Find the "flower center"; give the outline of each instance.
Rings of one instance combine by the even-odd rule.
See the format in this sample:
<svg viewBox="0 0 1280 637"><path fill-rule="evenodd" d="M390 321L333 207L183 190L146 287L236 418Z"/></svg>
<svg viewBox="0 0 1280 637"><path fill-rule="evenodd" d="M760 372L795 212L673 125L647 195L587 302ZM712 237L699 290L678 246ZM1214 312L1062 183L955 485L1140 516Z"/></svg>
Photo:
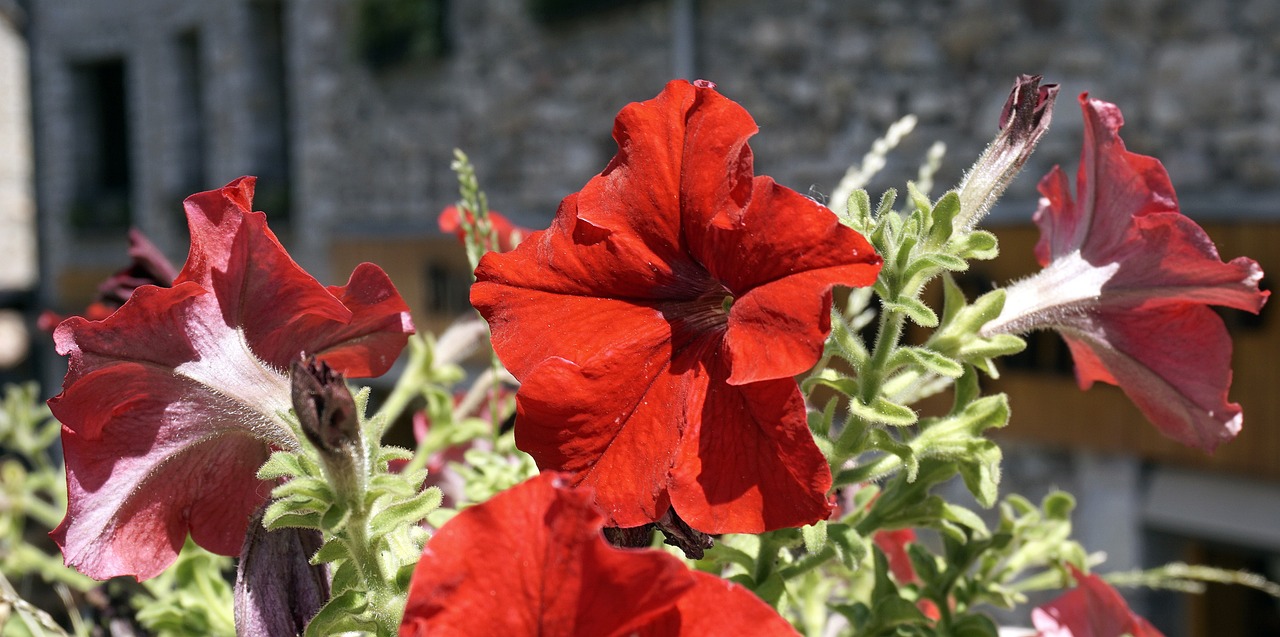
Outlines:
<svg viewBox="0 0 1280 637"><path fill-rule="evenodd" d="M727 327L728 319L735 297L719 283L715 282L706 291L694 298L687 300L675 301L663 308L663 313L672 324L674 330L695 338L701 336L724 331Z"/></svg>

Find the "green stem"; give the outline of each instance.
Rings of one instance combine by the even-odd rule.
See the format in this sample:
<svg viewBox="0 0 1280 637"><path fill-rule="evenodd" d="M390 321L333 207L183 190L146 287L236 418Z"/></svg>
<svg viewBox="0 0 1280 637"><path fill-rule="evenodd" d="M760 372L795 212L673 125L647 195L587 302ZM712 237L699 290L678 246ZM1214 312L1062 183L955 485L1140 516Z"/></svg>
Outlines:
<svg viewBox="0 0 1280 637"><path fill-rule="evenodd" d="M880 315L880 324L871 357L864 369L859 370L860 380L860 401L870 406L880 391L886 366L901 337L906 317L903 313L886 309Z"/></svg>

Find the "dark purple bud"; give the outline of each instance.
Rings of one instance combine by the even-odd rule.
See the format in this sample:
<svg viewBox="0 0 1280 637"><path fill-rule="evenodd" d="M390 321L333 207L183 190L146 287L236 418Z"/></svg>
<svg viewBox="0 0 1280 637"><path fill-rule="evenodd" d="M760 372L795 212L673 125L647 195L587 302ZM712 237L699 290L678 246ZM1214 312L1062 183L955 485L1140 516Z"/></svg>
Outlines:
<svg viewBox="0 0 1280 637"><path fill-rule="evenodd" d="M1021 75L1017 80L1002 110L998 123L1000 132L966 175L960 186L961 210L954 223L957 230L970 230L989 210L1022 168L1038 142L1048 129L1059 88L1056 84L1040 85L1041 76Z"/></svg>
<svg viewBox="0 0 1280 637"><path fill-rule="evenodd" d="M713 544L711 536L691 528L678 515L674 509L670 508L657 522L638 527L622 528L610 527L603 530L607 541L614 546L625 548L645 548L651 545L652 532L655 527L663 532L665 544L680 548L689 559L701 559L704 555L705 550L711 548Z"/></svg>
<svg viewBox="0 0 1280 637"><path fill-rule="evenodd" d="M321 533L317 530L289 528L267 531L262 524L263 509L259 509L252 520L242 548L234 587L236 632L239 637L270 637L302 634L307 624L330 598L330 591L327 567L310 565L309 558L319 550L323 542Z"/></svg>
<svg viewBox="0 0 1280 637"><path fill-rule="evenodd" d="M313 445L324 454L335 454L358 443L360 433L354 400L342 376L331 369L327 364L312 357L303 357L293 363L291 370L292 403L304 434Z"/></svg>

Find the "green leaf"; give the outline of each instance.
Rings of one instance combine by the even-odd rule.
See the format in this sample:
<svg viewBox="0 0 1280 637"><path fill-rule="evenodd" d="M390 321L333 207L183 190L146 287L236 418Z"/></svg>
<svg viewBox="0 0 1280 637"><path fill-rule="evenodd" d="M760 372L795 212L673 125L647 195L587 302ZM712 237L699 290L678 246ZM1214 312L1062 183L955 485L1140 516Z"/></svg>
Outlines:
<svg viewBox="0 0 1280 637"><path fill-rule="evenodd" d="M908 181L907 185L908 197L916 210L926 213L931 213L934 206L927 196L922 193L913 181Z"/></svg>
<svg viewBox="0 0 1280 637"><path fill-rule="evenodd" d="M258 470L257 477L261 480L273 480L281 478L293 478L308 475L297 453L285 451L275 451Z"/></svg>
<svg viewBox="0 0 1280 637"><path fill-rule="evenodd" d="M805 380L803 390L808 393L813 387L819 385L829 387L846 396L853 396L858 394L859 390L857 380L841 375L838 371L829 368L823 370L817 375Z"/></svg>
<svg viewBox="0 0 1280 637"><path fill-rule="evenodd" d="M374 518L371 525L372 534L376 536L389 534L406 525L416 525L430 513L439 507L442 501L442 493L439 488L434 486L424 490L412 498L397 503L385 509Z"/></svg>
<svg viewBox="0 0 1280 637"><path fill-rule="evenodd" d="M335 499L335 495L327 482L318 478L305 476L292 479L272 489L272 497L278 499L293 497L300 497L313 499L322 502L329 502Z"/></svg>
<svg viewBox="0 0 1280 637"><path fill-rule="evenodd" d="M1053 491L1044 497L1041 507L1048 518L1063 521L1070 521L1070 515L1076 505L1075 499L1070 493L1059 491Z"/></svg>
<svg viewBox="0 0 1280 637"><path fill-rule="evenodd" d="M873 220L869 195L865 189L857 189L848 197L846 213L849 222L845 225L850 225L853 229L864 232L872 227Z"/></svg>
<svg viewBox="0 0 1280 637"><path fill-rule="evenodd" d="M857 571L870 553L870 547L867 539L857 532L853 526L843 523L830 523L827 528L827 534L829 542L836 547L838 556L844 566L851 571Z"/></svg>
<svg viewBox="0 0 1280 637"><path fill-rule="evenodd" d="M905 314L919 326L929 328L936 327L939 323L938 317L934 311L918 299L909 297L899 297L897 302L883 300L882 303L887 310L899 312Z"/></svg>
<svg viewBox="0 0 1280 637"><path fill-rule="evenodd" d="M895 351L890 360L889 368L893 369L900 365L907 364L913 364L921 371L934 373L949 378L958 378L963 375L964 369L963 365L931 349L920 347L902 347Z"/></svg>
<svg viewBox="0 0 1280 637"><path fill-rule="evenodd" d="M897 191L893 188L888 188L882 195L878 203L877 209L875 213L877 220L885 216L887 212L891 212L896 201Z"/></svg>
<svg viewBox="0 0 1280 637"><path fill-rule="evenodd" d="M334 502L323 514L320 521L322 530L336 535L346 528L347 522L349 521L351 512L349 508L341 503Z"/></svg>
<svg viewBox="0 0 1280 637"><path fill-rule="evenodd" d="M999 629L990 618L983 615L974 614L961 617L951 624L951 635L955 637L990 637L999 633Z"/></svg>
<svg viewBox="0 0 1280 637"><path fill-rule="evenodd" d="M993 506L998 496L998 488L1000 480L1000 469L1001 453L1000 449L995 443L988 440L981 440L974 446L973 457L959 464L959 471L966 486L982 507L989 508Z"/></svg>
<svg viewBox="0 0 1280 637"><path fill-rule="evenodd" d="M918 458L910 445L896 440L883 429L875 428L870 431L869 440L869 446L892 454L899 457L902 461L907 474L907 482L914 482L918 474L919 464Z"/></svg>
<svg viewBox="0 0 1280 637"><path fill-rule="evenodd" d="M927 239L931 245L938 246L945 245L952 235L955 217L961 209L959 194L953 190L944 194L936 203L932 212L932 222Z"/></svg>
<svg viewBox="0 0 1280 637"><path fill-rule="evenodd" d="M1025 341L1020 337L1010 334L998 334L992 337L980 339L976 338L962 347L961 353L964 358L993 358L1015 354L1024 350L1026 346Z"/></svg>
<svg viewBox="0 0 1280 637"><path fill-rule="evenodd" d="M866 405L856 398L849 401L849 411L854 415L870 422L876 422L894 426L908 426L916 423L918 419L916 412L905 406L891 402L882 397L877 397L870 405Z"/></svg>
<svg viewBox="0 0 1280 637"><path fill-rule="evenodd" d="M932 266L948 271L961 272L969 269L969 263L965 260L946 253L934 252L919 254L918 259L927 263Z"/></svg>
<svg viewBox="0 0 1280 637"><path fill-rule="evenodd" d="M978 515L969 509L949 503L946 503L943 509L943 518L974 530L975 535L982 536L988 536L990 533L988 527Z"/></svg>
<svg viewBox="0 0 1280 637"><path fill-rule="evenodd" d="M998 256L998 241L994 234L980 230L976 230L960 237L958 241L953 242L954 253L961 258L969 260L990 260Z"/></svg>
<svg viewBox="0 0 1280 637"><path fill-rule="evenodd" d="M369 604L363 592L355 590L347 590L341 594L334 597L311 619L304 633L305 637L325 637L359 631L376 632L377 624L365 614Z"/></svg>
<svg viewBox="0 0 1280 637"><path fill-rule="evenodd" d="M329 563L342 559L350 557L347 547L337 538L331 538L323 544L321 548L310 558L309 562L313 565Z"/></svg>
<svg viewBox="0 0 1280 637"><path fill-rule="evenodd" d="M811 554L816 554L822 551L825 547L828 541L827 532L827 522L824 520L819 520L813 524L802 527L801 532L806 551Z"/></svg>

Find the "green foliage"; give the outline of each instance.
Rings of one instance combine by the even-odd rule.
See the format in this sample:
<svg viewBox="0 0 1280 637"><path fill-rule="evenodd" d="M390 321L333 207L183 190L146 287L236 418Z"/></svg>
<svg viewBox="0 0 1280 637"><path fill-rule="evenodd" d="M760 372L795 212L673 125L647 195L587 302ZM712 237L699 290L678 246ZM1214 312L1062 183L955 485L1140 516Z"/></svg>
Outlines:
<svg viewBox="0 0 1280 637"><path fill-rule="evenodd" d="M237 634L232 609L234 600L232 588L229 582L233 577L233 560L204 550L188 539L176 562L160 575L142 584L152 598L136 597L133 602L137 611L136 620L155 637L223 636L232 637Z"/></svg>

